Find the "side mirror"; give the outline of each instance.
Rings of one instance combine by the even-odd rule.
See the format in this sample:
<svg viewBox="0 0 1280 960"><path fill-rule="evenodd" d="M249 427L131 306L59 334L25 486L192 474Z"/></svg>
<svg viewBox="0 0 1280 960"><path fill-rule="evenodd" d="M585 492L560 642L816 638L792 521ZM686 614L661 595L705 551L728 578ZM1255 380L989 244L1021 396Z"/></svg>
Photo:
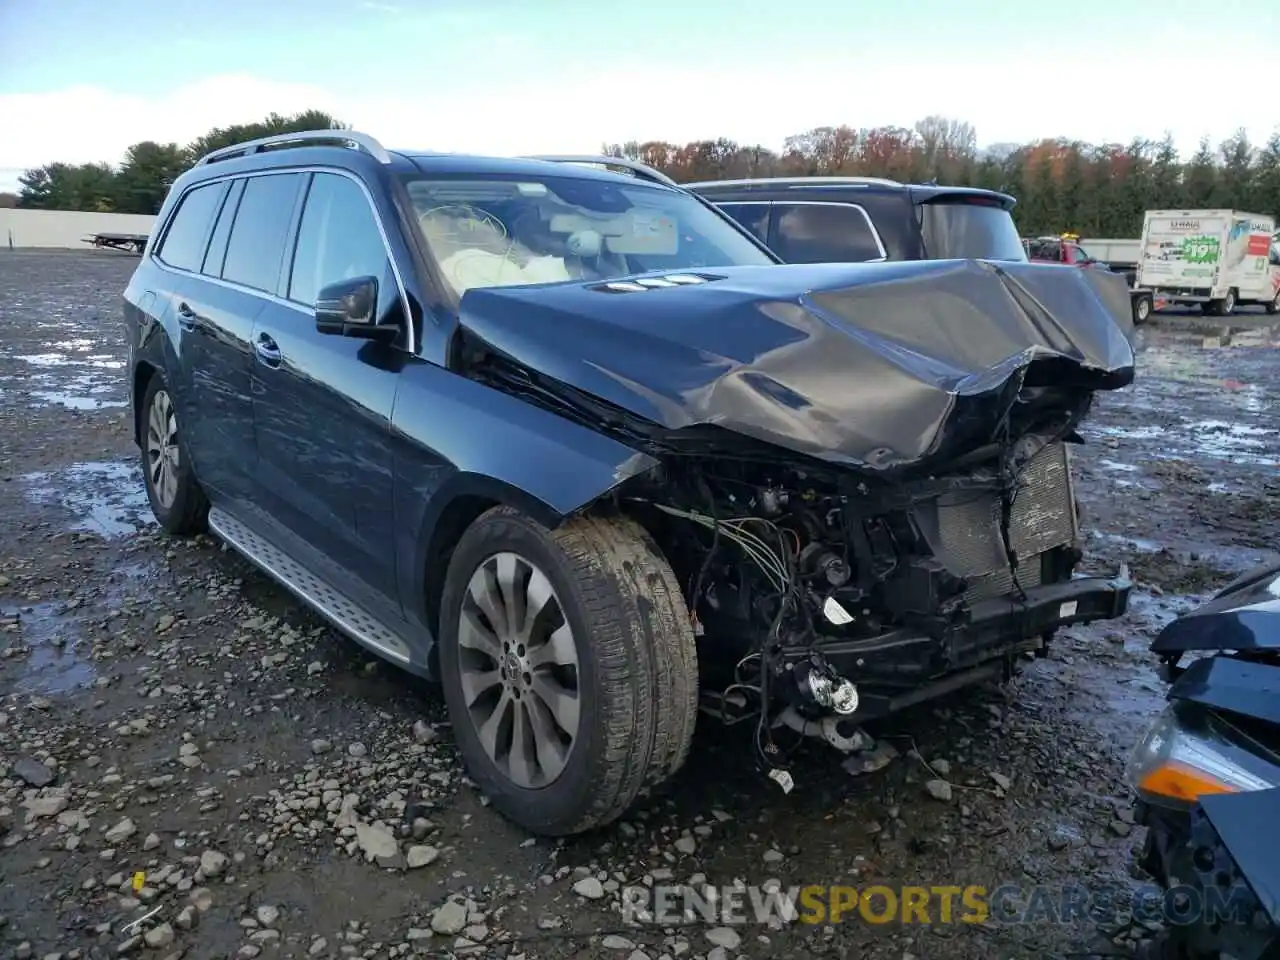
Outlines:
<svg viewBox="0 0 1280 960"><path fill-rule="evenodd" d="M377 324L378 280L373 276L364 276L335 283L321 289L315 303L316 327L319 333L379 340L393 339L400 332L396 324Z"/></svg>

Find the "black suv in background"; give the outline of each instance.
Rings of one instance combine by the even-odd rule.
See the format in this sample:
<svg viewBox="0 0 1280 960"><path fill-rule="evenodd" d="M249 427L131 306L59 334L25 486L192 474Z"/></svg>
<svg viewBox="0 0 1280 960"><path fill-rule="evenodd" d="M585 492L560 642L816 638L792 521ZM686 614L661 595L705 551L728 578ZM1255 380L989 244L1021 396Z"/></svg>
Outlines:
<svg viewBox="0 0 1280 960"><path fill-rule="evenodd" d="M1016 202L1012 196L984 189L927 185L906 185L889 179L860 177L802 177L749 179L691 183L684 186L725 210L787 263L852 262L969 258L1025 262L1026 254L1010 213Z"/></svg>
<svg viewBox="0 0 1280 960"><path fill-rule="evenodd" d="M501 812L534 832L566 835L611 821L686 762L699 705L757 731L743 754L783 782L789 737L811 735L847 753L867 746L862 720L1003 672L1060 626L1121 614L1130 586L1119 579L1073 575L1081 557L1067 447L1095 392L1127 385L1134 371L1124 311L1112 308L1084 272L977 261L788 265L712 204L644 166L606 159L630 175L584 167L580 158L491 158L389 151L366 134L327 130L268 138L212 152L174 182L124 298L130 394L147 495L161 525L177 535L208 529L364 646L405 669L439 680L465 767Z"/></svg>

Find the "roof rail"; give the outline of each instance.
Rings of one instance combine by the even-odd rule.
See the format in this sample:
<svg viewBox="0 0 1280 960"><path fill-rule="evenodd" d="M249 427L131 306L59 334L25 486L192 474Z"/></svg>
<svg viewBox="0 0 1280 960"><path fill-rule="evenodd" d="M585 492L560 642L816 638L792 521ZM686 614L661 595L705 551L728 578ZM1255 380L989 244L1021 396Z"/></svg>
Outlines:
<svg viewBox="0 0 1280 960"><path fill-rule="evenodd" d="M268 147L304 143L312 141L339 141L368 154L381 163L390 163L390 155L380 142L366 134L350 130L330 129L283 133L244 142L213 150L199 159L194 165L198 166L239 156L254 154Z"/></svg>
<svg viewBox="0 0 1280 960"><path fill-rule="evenodd" d="M650 166L628 158L599 155L534 155L523 158L543 161L611 166L629 170L637 177L667 186L678 187L676 181Z"/></svg>
<svg viewBox="0 0 1280 960"><path fill-rule="evenodd" d="M834 176L825 176L762 177L692 182L684 185L689 189L728 186L747 186L762 185L776 187L818 188L840 185L875 185L899 187L904 186L903 182L887 178L864 176Z"/></svg>

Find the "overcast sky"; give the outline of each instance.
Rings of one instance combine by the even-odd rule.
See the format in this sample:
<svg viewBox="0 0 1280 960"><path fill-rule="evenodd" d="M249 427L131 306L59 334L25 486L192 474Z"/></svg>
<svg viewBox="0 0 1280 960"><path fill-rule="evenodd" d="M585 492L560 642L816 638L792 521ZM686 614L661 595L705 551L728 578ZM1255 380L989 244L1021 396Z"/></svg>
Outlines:
<svg viewBox="0 0 1280 960"><path fill-rule="evenodd" d="M212 127L311 108L323 109L394 147L501 153L598 150L602 141L727 137L779 149L785 136L819 125L908 125L931 113L973 123L981 144L1063 136L1101 143L1171 132L1188 152L1203 135L1223 139L1241 125L1262 142L1280 119L1279 0L1073 0L1068 4L1020 0L657 0L609 3L598 0L104 0L0 0L0 190L13 189L20 170L52 161L118 163L127 145L142 140L187 142Z"/></svg>

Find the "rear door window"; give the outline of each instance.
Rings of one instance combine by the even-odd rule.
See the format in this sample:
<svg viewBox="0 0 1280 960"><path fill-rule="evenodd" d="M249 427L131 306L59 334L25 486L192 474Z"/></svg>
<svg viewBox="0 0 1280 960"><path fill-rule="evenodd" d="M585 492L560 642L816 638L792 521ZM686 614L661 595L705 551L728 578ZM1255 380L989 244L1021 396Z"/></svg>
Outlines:
<svg viewBox="0 0 1280 960"><path fill-rule="evenodd" d="M769 202L745 202L716 204L720 209L757 237L763 243L768 243L768 226L770 206Z"/></svg>
<svg viewBox="0 0 1280 960"><path fill-rule="evenodd" d="M839 203L798 203L776 202L772 205L773 223L769 245L784 261L791 263L860 262L884 259L885 251L866 212L859 205Z"/></svg>
<svg viewBox="0 0 1280 960"><path fill-rule="evenodd" d="M226 183L218 182L197 187L187 192L181 200L156 255L165 264L182 270L198 270L203 259L210 227L226 188Z"/></svg>
<svg viewBox="0 0 1280 960"><path fill-rule="evenodd" d="M222 273L223 279L272 293L276 291L302 174L263 174L249 178L244 188L228 242Z"/></svg>

